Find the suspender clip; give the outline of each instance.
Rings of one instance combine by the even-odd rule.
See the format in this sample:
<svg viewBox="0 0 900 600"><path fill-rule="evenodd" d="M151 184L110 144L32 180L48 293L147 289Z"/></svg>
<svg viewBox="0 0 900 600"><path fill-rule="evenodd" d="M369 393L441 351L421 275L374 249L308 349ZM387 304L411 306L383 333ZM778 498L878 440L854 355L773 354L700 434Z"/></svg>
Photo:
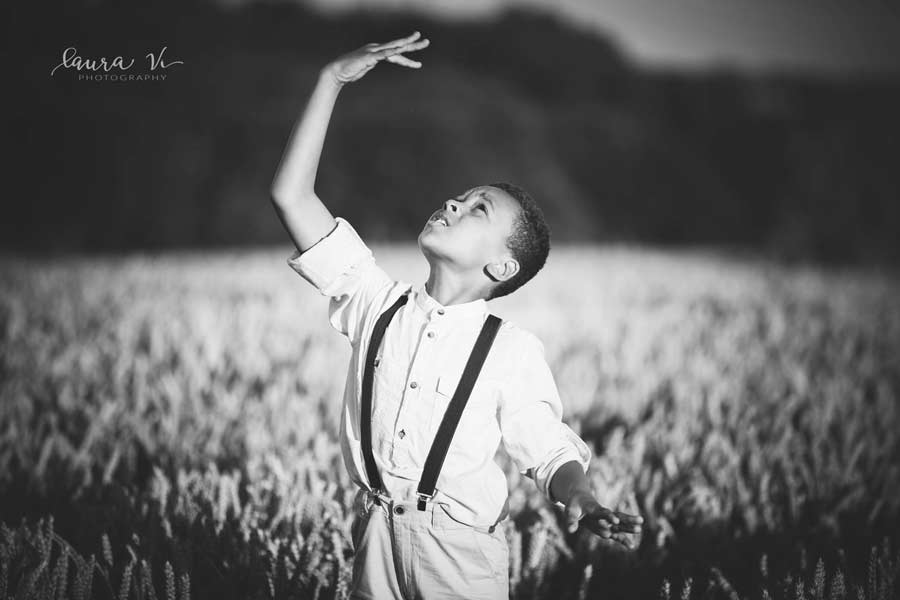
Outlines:
<svg viewBox="0 0 900 600"><path fill-rule="evenodd" d="M426 511L426 502L433 498L433 495L420 492L417 493L418 500L417 505L417 509L420 511Z"/></svg>

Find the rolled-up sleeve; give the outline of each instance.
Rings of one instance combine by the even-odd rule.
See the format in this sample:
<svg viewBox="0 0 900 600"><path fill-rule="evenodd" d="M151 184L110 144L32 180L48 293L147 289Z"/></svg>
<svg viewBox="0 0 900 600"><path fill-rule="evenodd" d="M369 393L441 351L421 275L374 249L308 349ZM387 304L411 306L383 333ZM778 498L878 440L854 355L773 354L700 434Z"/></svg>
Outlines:
<svg viewBox="0 0 900 600"><path fill-rule="evenodd" d="M341 217L336 217L336 226L326 236L304 251L295 250L287 261L288 265L310 283L323 295L331 298L329 305L329 321L334 328L348 337L355 343L369 306L378 294L382 292L394 282L376 263L372 252L349 223Z"/></svg>
<svg viewBox="0 0 900 600"><path fill-rule="evenodd" d="M512 382L502 390L500 408L500 425L504 447L521 472L530 476L540 491L548 500L553 501L549 487L553 476L562 465L570 461L577 461L586 473L591 457L590 450L583 440L562 421L562 405L552 373L545 358L543 345L537 337L527 333L521 341L519 357Z"/></svg>

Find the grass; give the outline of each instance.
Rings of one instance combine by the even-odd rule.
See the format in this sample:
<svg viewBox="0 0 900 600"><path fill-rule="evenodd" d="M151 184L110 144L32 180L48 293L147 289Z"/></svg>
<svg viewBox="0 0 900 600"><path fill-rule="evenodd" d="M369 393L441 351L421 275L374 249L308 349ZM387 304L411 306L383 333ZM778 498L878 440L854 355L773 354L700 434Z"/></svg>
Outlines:
<svg viewBox="0 0 900 600"><path fill-rule="evenodd" d="M490 304L493 311L524 326L542 338L565 405L565 419L596 451L589 473L602 503L643 514L646 528L638 550L630 553L583 533L565 534L556 513L500 454L497 458L509 473L511 517L504 525L511 549L510 579L513 598L848 598L870 600L896 597L900 538L900 309L897 274L783 265L700 250L667 252L621 247L556 247L544 272L519 292ZM352 488L342 464L336 435L349 346L326 322L326 301L286 265L286 248L47 260L6 257L0 265L0 598L345 598L352 561L349 534ZM378 260L393 276L413 283L425 277L425 263L413 247L376 247Z"/></svg>

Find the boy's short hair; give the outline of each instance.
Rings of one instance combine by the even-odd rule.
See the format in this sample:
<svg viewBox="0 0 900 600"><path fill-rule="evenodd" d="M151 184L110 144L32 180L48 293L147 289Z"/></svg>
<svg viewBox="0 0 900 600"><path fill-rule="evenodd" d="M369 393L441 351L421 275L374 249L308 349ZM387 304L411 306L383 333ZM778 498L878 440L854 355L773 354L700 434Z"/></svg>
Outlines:
<svg viewBox="0 0 900 600"><path fill-rule="evenodd" d="M519 288L535 276L545 263L550 250L550 232L543 212L531 196L519 186L504 182L487 184L502 190L515 199L520 205L519 213L513 223L511 232L507 239L506 244L519 264L520 270L515 276L496 285L487 300L507 295Z"/></svg>

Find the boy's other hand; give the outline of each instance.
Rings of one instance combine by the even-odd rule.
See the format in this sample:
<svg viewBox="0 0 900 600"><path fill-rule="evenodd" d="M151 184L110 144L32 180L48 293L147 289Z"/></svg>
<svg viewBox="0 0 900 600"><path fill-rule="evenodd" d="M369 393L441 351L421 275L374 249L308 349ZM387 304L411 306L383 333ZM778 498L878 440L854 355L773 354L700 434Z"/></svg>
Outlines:
<svg viewBox="0 0 900 600"><path fill-rule="evenodd" d="M385 60L392 63L411 68L419 68L423 65L402 55L402 54L426 48L430 43L428 39L419 40L420 32L416 31L412 35L385 43L369 43L356 50L342 56L328 65L325 70L333 76L336 83L340 85L360 79L380 61Z"/></svg>
<svg viewBox="0 0 900 600"><path fill-rule="evenodd" d="M573 534L577 529L580 522L601 538L617 542L629 549L634 549L636 545L634 538L641 534L641 526L643 519L639 516L612 510L602 506L590 493L580 493L574 495L566 506L565 515L568 531Z"/></svg>

